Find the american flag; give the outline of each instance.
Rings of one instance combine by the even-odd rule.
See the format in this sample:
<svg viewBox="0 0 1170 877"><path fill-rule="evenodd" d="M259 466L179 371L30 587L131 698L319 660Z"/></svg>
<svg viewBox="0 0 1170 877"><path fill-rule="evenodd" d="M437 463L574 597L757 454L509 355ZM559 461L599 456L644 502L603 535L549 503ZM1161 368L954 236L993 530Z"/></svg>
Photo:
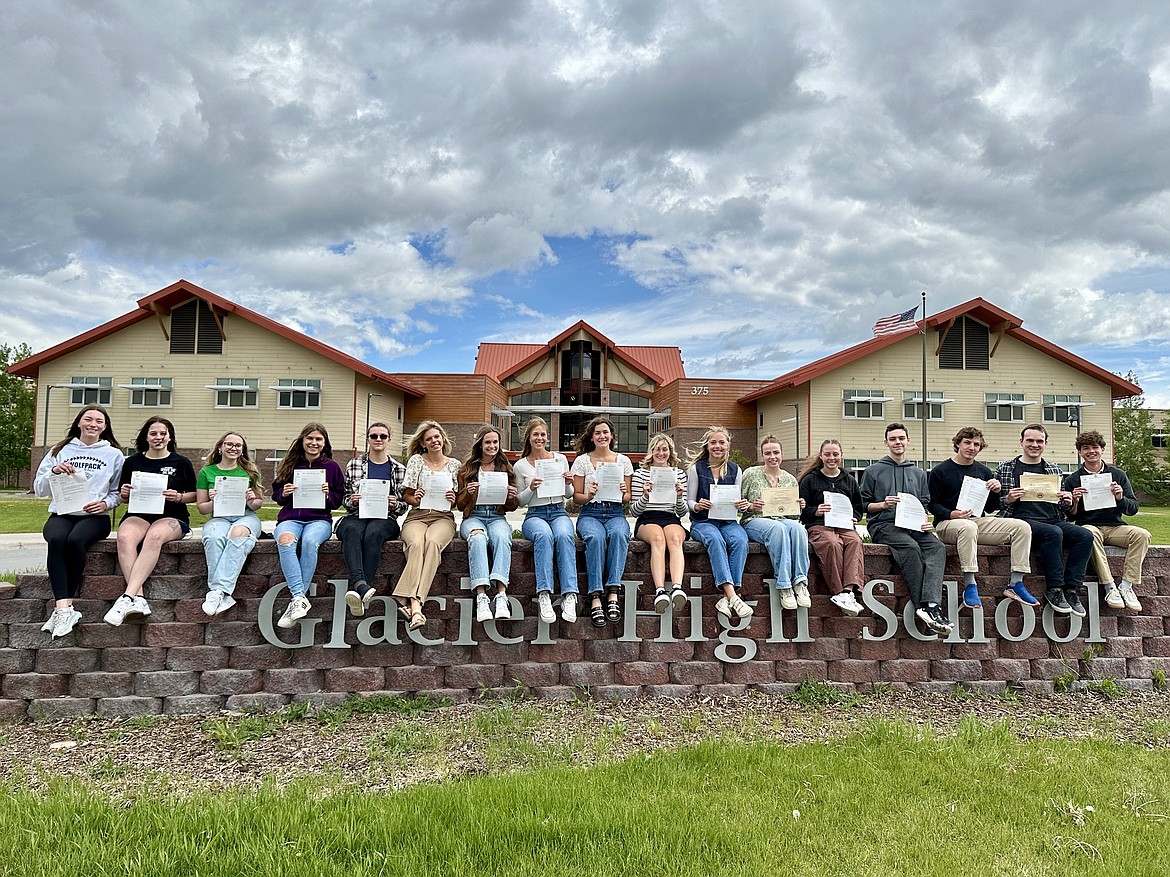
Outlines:
<svg viewBox="0 0 1170 877"><path fill-rule="evenodd" d="M879 319L873 326L873 333L875 337L899 332L917 326L914 318L918 305L908 310Z"/></svg>

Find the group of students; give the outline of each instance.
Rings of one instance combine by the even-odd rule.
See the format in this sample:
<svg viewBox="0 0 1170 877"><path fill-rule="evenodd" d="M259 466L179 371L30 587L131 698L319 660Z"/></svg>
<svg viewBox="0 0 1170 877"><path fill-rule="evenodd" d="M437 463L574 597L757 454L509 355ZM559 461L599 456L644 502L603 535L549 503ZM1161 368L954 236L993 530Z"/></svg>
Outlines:
<svg viewBox="0 0 1170 877"><path fill-rule="evenodd" d="M496 427L480 428L466 462L450 457L452 444L441 424L425 420L408 440L405 466L389 454L390 428L380 421L367 427L367 450L341 470L323 424L307 423L280 461L271 490L280 508L273 536L291 598L277 624L289 629L312 609L308 597L320 547L336 530L349 576L346 604L353 615L362 616L376 595L383 543L401 537L407 562L390 594L409 630L428 623L423 610L444 550L457 533L454 510L460 510L477 622L511 619L510 576L512 529L505 514L526 505L522 534L533 543L538 613L542 622L554 623L553 593L559 590L561 620L575 623L581 610L597 628L622 622L622 583L631 531L625 516L625 503L636 517L633 534L648 545L656 611L685 609L682 544L689 534L706 548L719 597L715 610L728 618L749 618L753 609L739 596L750 541L761 543L769 554L782 609L808 608L810 548L819 561L831 602L847 615L858 615L865 572L857 524L865 515L872 541L887 545L904 578L918 618L934 633L948 634L954 625L941 611L944 541L958 546L966 607L981 606L975 575L977 543L1011 545L1013 579L1004 596L1030 606L1040 605L1023 584L1034 539L1044 566L1048 601L1058 613L1086 614L1077 592L1092 554L1110 606L1141 610L1135 592L1150 533L1120 520L1138 509L1124 471L1102 463L1103 437L1090 431L1076 438L1084 463L1052 497L1033 497L1020 484L1028 474L1060 474L1041 457L1048 433L1035 423L1021 432L1022 454L992 472L974 459L985 444L980 430L967 426L954 437L955 455L926 474L906 458L909 436L901 423L886 427L887 456L865 470L860 482L842 468L843 446L829 438L796 477L783 469L783 444L771 435L759 444L763 464L743 471L731 458L731 435L722 426L707 429L684 466L669 435L654 434L638 469L616 449L614 424L604 416L592 419L575 442L575 461L550 450L548 423L536 416L526 424L519 460L509 462ZM68 635L82 617L74 607L88 548L111 532L110 509L132 500L136 471L165 477L161 512L126 511L117 530L118 561L127 587L103 619L113 625L151 612L143 591L164 544L190 533L188 503L213 516L201 528L209 578L203 612L211 618L233 607L236 581L262 530L256 512L264 502L260 476L243 435L230 431L221 437L196 475L190 460L176 453L175 427L163 417L149 417L136 438L136 455L124 457L104 408L91 404L81 409L66 435L43 459L34 478L34 493L54 497L44 531L55 607L42 628L54 637ZM1113 507L1086 509L1084 476L1108 474ZM233 477L246 481L242 504L215 515L217 490ZM57 509L59 482L83 474L86 501ZM1125 577L1115 588L1104 555L1104 543L1126 546ZM935 518L907 525L896 509L911 495ZM966 478L985 483L986 499L979 508L960 507ZM576 537L586 547L586 605L580 605ZM298 492L319 490L324 497L296 502ZM565 507L568 499L578 506L576 528ZM796 494L796 505L777 504Z"/></svg>

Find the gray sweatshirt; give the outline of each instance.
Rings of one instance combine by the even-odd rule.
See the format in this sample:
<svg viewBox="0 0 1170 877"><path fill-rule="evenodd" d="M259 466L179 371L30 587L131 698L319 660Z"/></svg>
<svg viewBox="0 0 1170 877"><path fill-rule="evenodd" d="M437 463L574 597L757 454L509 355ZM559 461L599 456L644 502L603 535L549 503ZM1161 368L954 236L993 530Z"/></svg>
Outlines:
<svg viewBox="0 0 1170 877"><path fill-rule="evenodd" d="M863 505L883 502L886 497L900 493L909 493L918 497L924 508L929 508L930 498L927 474L914 463L909 461L898 463L887 456L865 469L860 482ZM867 512L867 523L893 523L896 511L893 507L872 514Z"/></svg>

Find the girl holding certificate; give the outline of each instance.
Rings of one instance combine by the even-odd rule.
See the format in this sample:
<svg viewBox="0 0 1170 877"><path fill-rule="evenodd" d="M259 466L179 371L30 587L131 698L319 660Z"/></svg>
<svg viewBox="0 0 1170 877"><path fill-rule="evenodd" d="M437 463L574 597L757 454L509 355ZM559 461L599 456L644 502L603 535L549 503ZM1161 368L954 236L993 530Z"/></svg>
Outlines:
<svg viewBox="0 0 1170 877"><path fill-rule="evenodd" d="M183 538L190 532L188 503L196 500L196 478L190 459L175 453L176 443L173 427L169 420L156 416L145 421L136 438L137 453L124 462L120 478L120 499L128 503L128 508L121 521L117 533L117 550L120 569L125 580L125 590L104 617L106 623L118 627L129 613L148 617L152 612L143 594L143 586L157 563L163 544Z"/></svg>
<svg viewBox="0 0 1170 877"><path fill-rule="evenodd" d="M202 538L208 570L208 591L201 609L208 616L220 615L236 604L232 594L247 556L255 546L261 530L261 522L256 512L263 504L260 473L250 457L246 441L240 433L228 432L219 439L197 476L196 485L196 507L200 513L212 515L202 526Z"/></svg>
<svg viewBox="0 0 1170 877"><path fill-rule="evenodd" d="M557 619L552 605L554 578L554 557L562 595L561 618L568 623L576 622L578 593L575 533L572 522L564 508L565 498L573 495L573 478L565 455L548 451L548 425L541 417L533 417L526 423L520 459L515 463L514 472L519 489L518 500L528 508L522 527L523 536L533 542L533 549L538 609L540 620L550 625Z"/></svg>
<svg viewBox="0 0 1170 877"><path fill-rule="evenodd" d="M573 444L578 455L573 463L574 499L581 507L578 515L577 530L585 545L591 624L597 628L620 623L622 616L620 593L631 530L624 516L622 503L630 499L633 465L627 456L615 452L613 445L615 430L611 421L604 417L594 417ZM602 595L606 594L606 604L602 605Z"/></svg>
<svg viewBox="0 0 1170 877"><path fill-rule="evenodd" d="M861 539L854 526L862 517L862 499L860 487L853 475L842 470L843 452L840 442L829 438L823 441L818 454L805 465L798 478L803 505L801 519L808 531L808 541L820 564L821 573L831 593L831 601L847 615L856 616L862 609L860 598L865 576ZM845 507L844 511L830 503L830 496L837 505ZM835 520L834 514L841 514L841 520Z"/></svg>
<svg viewBox="0 0 1170 877"><path fill-rule="evenodd" d="M125 458L115 438L105 409L97 405L87 405L78 412L65 437L44 456L34 477L33 492L38 496L53 496L43 534L48 545L47 570L55 601L55 609L41 628L55 638L70 634L82 616L72 605L82 579L89 546L109 535L111 522L107 512L119 503L118 483Z"/></svg>
<svg viewBox="0 0 1170 877"><path fill-rule="evenodd" d="M807 583L809 568L808 540L806 531L797 518L805 503L798 498L798 482L792 474L782 469L783 451L780 441L774 436L766 436L761 443L760 450L764 465L749 468L744 473L741 486L742 494L751 504L742 516L742 523L749 540L763 544L769 553L782 608L789 610L812 607ZM795 504L786 504L783 500L794 499ZM767 502L774 499L776 504Z"/></svg>
<svg viewBox="0 0 1170 877"><path fill-rule="evenodd" d="M408 459L404 481L404 500L410 508L401 528L406 564L393 592L401 614L408 619L409 630L419 629L427 623L421 608L428 595L444 549L454 537L456 530L451 506L455 501L454 479L460 468L459 461L447 456L453 446L439 423L428 420L422 422L408 441L407 449Z"/></svg>
<svg viewBox="0 0 1170 877"><path fill-rule="evenodd" d="M738 520L738 513L747 509L750 503L741 497L741 469L729 459L731 434L723 427L713 426L703 434L698 451L687 473L687 500L692 524L691 535L707 549L716 586L724 594L717 602L715 611L727 617L748 618L754 611L739 595L747 555L748 537Z"/></svg>
<svg viewBox="0 0 1170 877"><path fill-rule="evenodd" d="M279 628L290 628L308 613L311 605L306 595L316 569L319 546L332 535L332 510L342 504L345 488L344 473L332 457L332 450L327 431L321 423L312 422L305 425L280 462L271 494L281 507L274 532L280 565L293 598L278 621Z"/></svg>
<svg viewBox="0 0 1170 877"><path fill-rule="evenodd" d="M482 623L493 619L504 620L511 618L511 610L506 591L510 574L512 539L512 528L505 517L505 513L518 507L518 492L513 482L513 469L501 448L500 432L493 427L485 426L476 432L470 457L460 468L457 475L456 503L463 516L459 534L467 543L469 573L475 594L476 620ZM490 601L487 592L489 584L495 584L495 595Z"/></svg>
<svg viewBox="0 0 1170 877"><path fill-rule="evenodd" d="M406 512L407 506L401 498L405 467L390 456L388 449L392 433L384 422L374 422L367 428L367 452L350 461L346 469L345 515L336 524L336 534L341 543L350 584L345 597L348 609L356 616L362 616L377 592L373 585L381 558L384 542L400 538L400 529L397 518ZM373 496L374 488L380 489L375 503Z"/></svg>
<svg viewBox="0 0 1170 877"><path fill-rule="evenodd" d="M684 561L682 546L687 534L679 519L687 513L686 491L687 475L680 465L673 440L660 432L649 439L646 455L633 476L631 510L637 517L634 529L635 536L649 545L652 579L655 586L654 608L661 615L672 605L676 613L686 606L686 596L681 585ZM668 592L666 576L668 553L670 572L670 586Z"/></svg>

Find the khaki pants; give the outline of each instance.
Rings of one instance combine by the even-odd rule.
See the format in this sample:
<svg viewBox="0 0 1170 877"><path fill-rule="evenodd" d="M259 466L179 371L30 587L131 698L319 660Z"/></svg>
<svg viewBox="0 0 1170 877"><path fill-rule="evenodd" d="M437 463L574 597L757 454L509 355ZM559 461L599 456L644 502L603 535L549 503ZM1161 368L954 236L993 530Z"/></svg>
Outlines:
<svg viewBox="0 0 1170 877"><path fill-rule="evenodd" d="M453 540L456 530L453 515L449 512L412 509L408 514L401 528L401 533L406 561L404 569L393 591L395 597L425 599L428 595L440 562L442 550Z"/></svg>
<svg viewBox="0 0 1170 877"><path fill-rule="evenodd" d="M1151 541L1151 534L1145 529L1129 525L1110 526L1092 525L1084 525L1084 529L1088 530L1093 536L1092 557L1101 584L1113 584L1114 580L1110 570L1104 548L1106 544L1125 548L1123 579L1136 586L1141 583L1143 563Z"/></svg>
<svg viewBox="0 0 1170 877"><path fill-rule="evenodd" d="M1011 549L1011 571L1026 574L1031 572L1030 563L1032 532L1027 523L1022 520L992 516L945 520L936 525L935 531L941 542L956 545L962 572L967 573L978 572L977 557L977 544L998 545L1009 544Z"/></svg>

